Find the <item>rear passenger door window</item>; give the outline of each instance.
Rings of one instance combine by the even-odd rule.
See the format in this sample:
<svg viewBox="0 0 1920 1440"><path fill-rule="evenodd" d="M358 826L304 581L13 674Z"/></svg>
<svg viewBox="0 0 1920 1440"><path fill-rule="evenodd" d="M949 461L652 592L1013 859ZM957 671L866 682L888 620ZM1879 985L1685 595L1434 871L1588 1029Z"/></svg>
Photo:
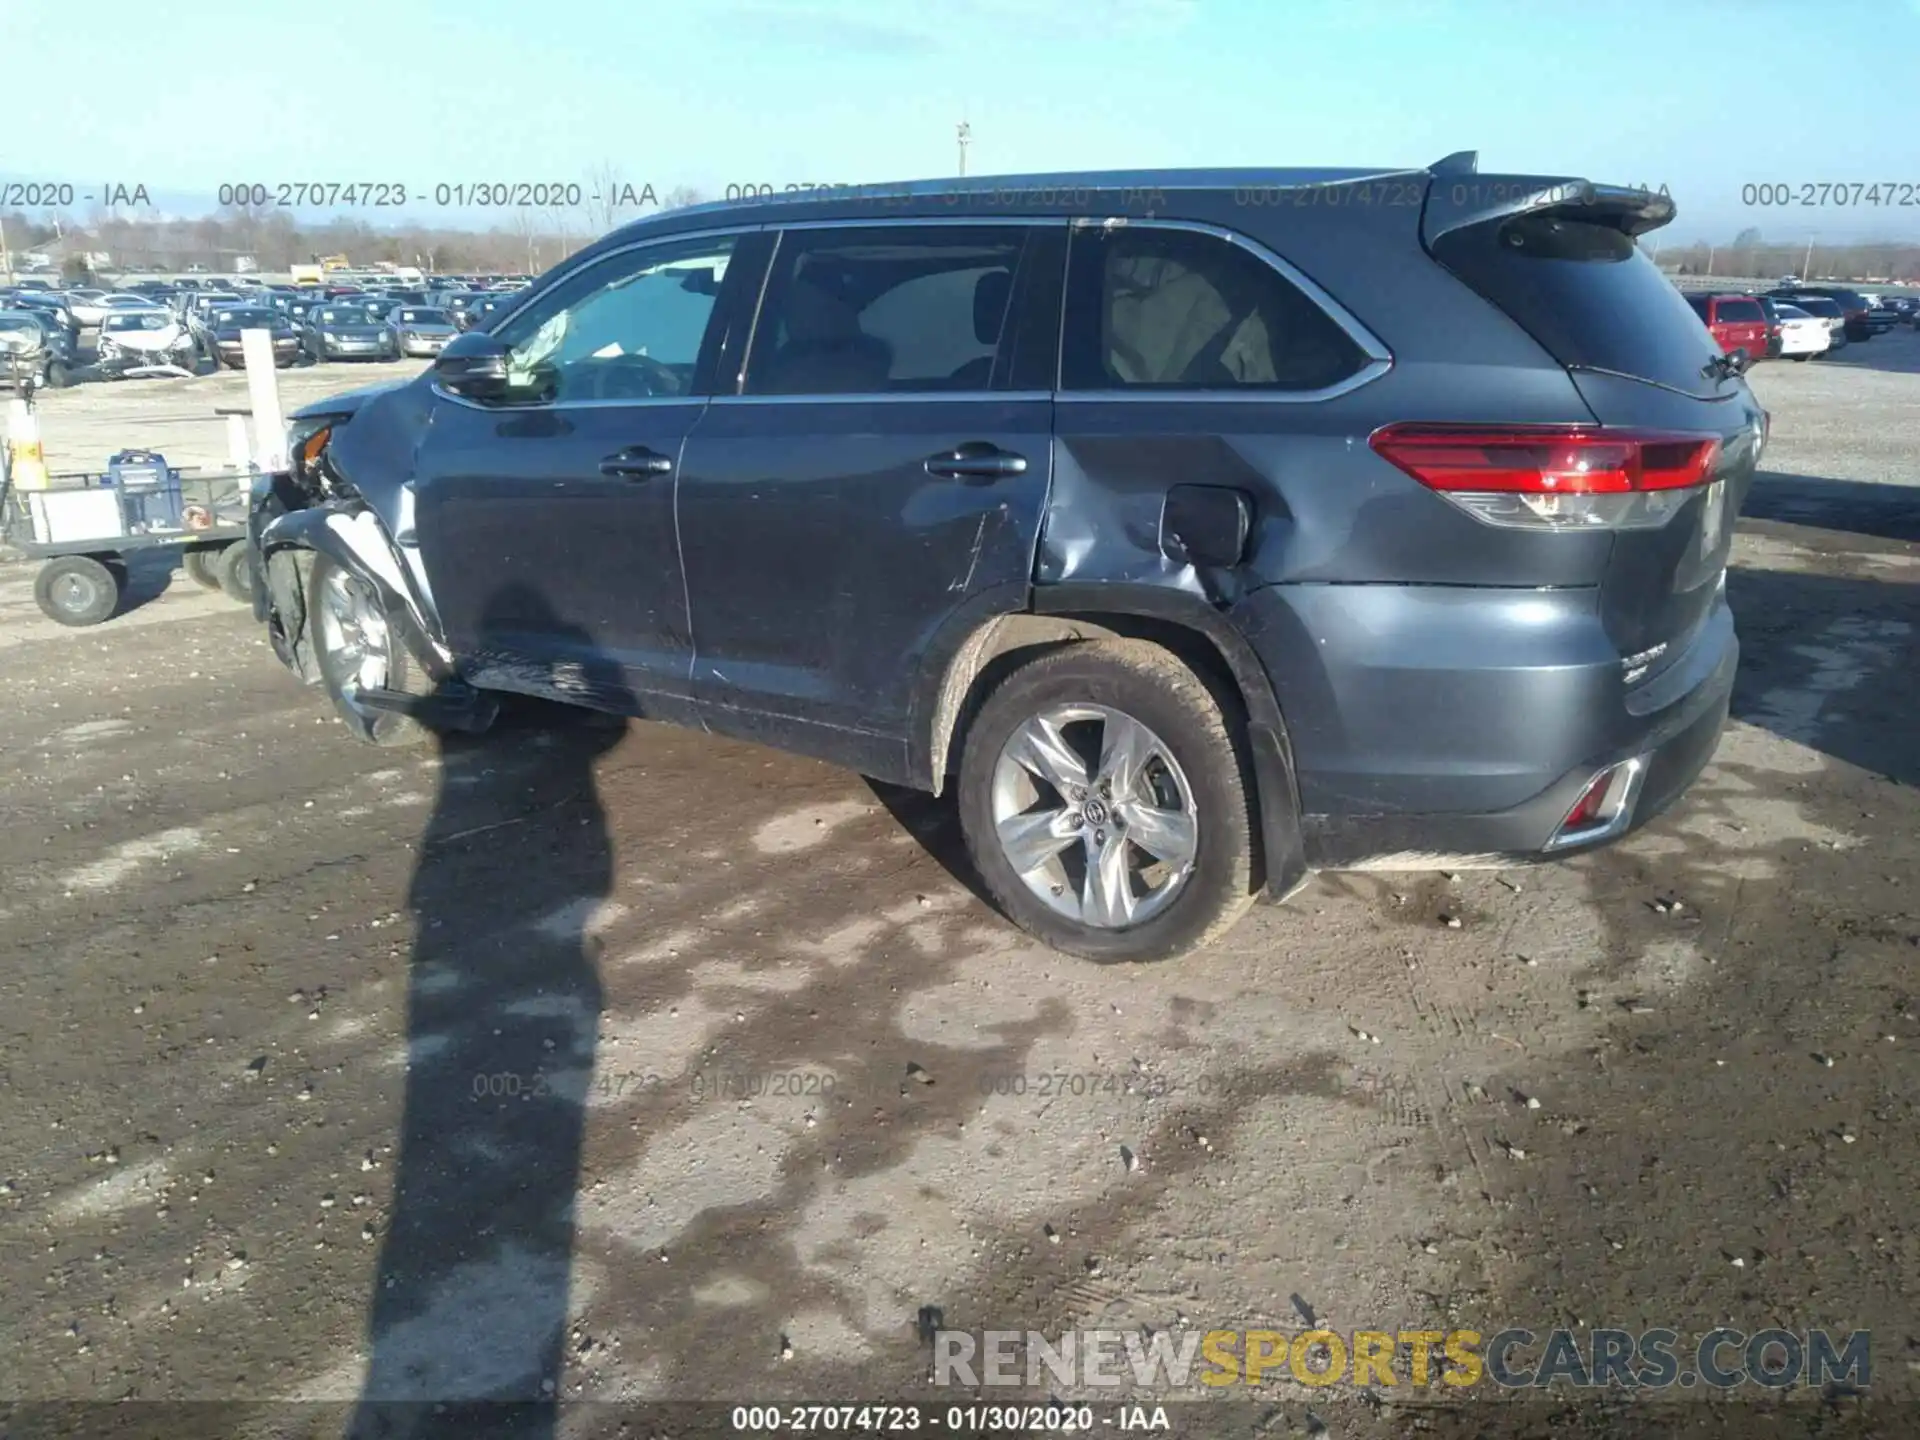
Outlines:
<svg viewBox="0 0 1920 1440"><path fill-rule="evenodd" d="M939 225L832 228L788 231L780 240L755 333L743 388L746 395L916 394L988 391L1001 379L1003 346L1015 270L1025 233L1020 227Z"/></svg>
<svg viewBox="0 0 1920 1440"><path fill-rule="evenodd" d="M1370 359L1355 340L1302 289L1251 250L1214 234L1178 228L1131 225L1076 230L1070 255L1062 353L1062 391L1147 391L1310 392L1330 388L1360 371Z"/></svg>

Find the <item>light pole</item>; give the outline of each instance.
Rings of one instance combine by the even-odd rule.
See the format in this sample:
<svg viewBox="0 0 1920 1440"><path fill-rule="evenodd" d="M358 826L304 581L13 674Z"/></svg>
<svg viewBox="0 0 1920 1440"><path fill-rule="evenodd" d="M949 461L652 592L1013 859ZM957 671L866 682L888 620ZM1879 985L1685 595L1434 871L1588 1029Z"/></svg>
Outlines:
<svg viewBox="0 0 1920 1440"><path fill-rule="evenodd" d="M959 163L958 174L963 178L967 172L967 153L971 140L970 123L964 120L957 125L957 136Z"/></svg>
<svg viewBox="0 0 1920 1440"><path fill-rule="evenodd" d="M1803 282L1812 282L1812 277L1811 257L1813 249L1813 239L1810 235L1807 245L1801 272L1801 278Z"/></svg>

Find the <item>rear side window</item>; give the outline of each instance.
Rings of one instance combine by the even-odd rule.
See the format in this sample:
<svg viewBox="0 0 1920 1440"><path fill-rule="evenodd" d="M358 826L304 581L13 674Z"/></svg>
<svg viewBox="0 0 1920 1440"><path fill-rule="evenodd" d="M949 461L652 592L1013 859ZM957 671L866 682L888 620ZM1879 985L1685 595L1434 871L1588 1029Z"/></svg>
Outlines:
<svg viewBox="0 0 1920 1440"><path fill-rule="evenodd" d="M842 228L788 231L780 240L753 341L743 393L791 395L985 391L992 386L1026 228L955 225Z"/></svg>
<svg viewBox="0 0 1920 1440"><path fill-rule="evenodd" d="M1524 328L1552 357L1566 367L1613 371L1705 397L1718 394L1718 382L1703 369L1718 353L1694 309L1629 236L1609 226L1544 214L1532 214L1463 227L1440 236L1432 250L1440 263Z"/></svg>
<svg viewBox="0 0 1920 1440"><path fill-rule="evenodd" d="M1687 299L1689 304L1702 320L1710 320L1711 307L1710 302L1706 297L1696 296L1688 296Z"/></svg>
<svg viewBox="0 0 1920 1440"><path fill-rule="evenodd" d="M1719 307L1720 319L1726 323L1744 324L1763 323L1766 318L1758 302L1747 300L1722 300Z"/></svg>
<svg viewBox="0 0 1920 1440"><path fill-rule="evenodd" d="M1356 373L1368 360L1355 341L1293 283L1248 249L1212 234L1168 228L1124 227L1076 230L1070 255L1062 353L1062 390L1134 390L1309 391L1327 388Z"/></svg>

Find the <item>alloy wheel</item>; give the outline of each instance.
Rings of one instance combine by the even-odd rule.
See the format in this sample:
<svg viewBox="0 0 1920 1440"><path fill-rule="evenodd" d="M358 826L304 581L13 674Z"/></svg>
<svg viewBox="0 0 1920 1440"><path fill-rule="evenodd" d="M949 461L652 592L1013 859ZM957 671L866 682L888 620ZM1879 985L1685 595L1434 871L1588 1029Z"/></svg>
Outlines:
<svg viewBox="0 0 1920 1440"><path fill-rule="evenodd" d="M1055 912L1093 928L1120 929L1142 924L1163 910L1189 881L1198 851L1199 821L1192 786L1163 739L1135 718L1105 705L1072 704L1037 713L1014 730L996 760L992 782L992 817L1003 856L1029 889Z"/></svg>
<svg viewBox="0 0 1920 1440"><path fill-rule="evenodd" d="M335 568L326 576L322 589L319 618L324 652L343 699L357 710L357 697L360 692L385 688L391 673L391 632L374 593L365 581Z"/></svg>

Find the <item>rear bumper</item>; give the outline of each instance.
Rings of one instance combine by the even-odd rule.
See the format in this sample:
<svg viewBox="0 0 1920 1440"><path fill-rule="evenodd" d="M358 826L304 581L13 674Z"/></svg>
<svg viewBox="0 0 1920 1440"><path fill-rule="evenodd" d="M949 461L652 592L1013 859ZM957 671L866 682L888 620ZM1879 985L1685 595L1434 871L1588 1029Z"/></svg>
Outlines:
<svg viewBox="0 0 1920 1440"><path fill-rule="evenodd" d="M1313 868L1338 868L1402 857L1411 869L1439 857L1540 858L1549 852L1561 823L1599 773L1629 759L1643 762L1637 792L1625 822L1593 843L1551 848L1555 857L1610 842L1656 816L1683 793L1711 757L1727 716L1739 654L1731 613L1721 601L1684 652L1652 680L1628 691L1619 655L1603 633L1591 591L1476 591L1458 587L1280 586L1253 593L1233 613L1267 667L1285 715L1298 780L1306 858Z"/></svg>

